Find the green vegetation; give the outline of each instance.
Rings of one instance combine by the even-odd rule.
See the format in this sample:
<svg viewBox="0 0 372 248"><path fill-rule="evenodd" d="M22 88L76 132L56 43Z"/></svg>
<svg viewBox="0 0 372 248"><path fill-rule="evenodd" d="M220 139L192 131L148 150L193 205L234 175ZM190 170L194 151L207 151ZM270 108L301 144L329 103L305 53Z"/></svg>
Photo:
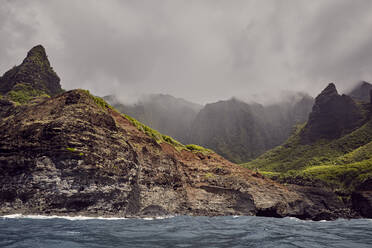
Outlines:
<svg viewBox="0 0 372 248"><path fill-rule="evenodd" d="M213 174L209 172L205 174L205 178L207 179L211 179L216 178L215 174Z"/></svg>
<svg viewBox="0 0 372 248"><path fill-rule="evenodd" d="M191 151L200 152L204 154L212 153L213 151L211 150L198 145L193 144L189 144L185 146L187 147L186 148Z"/></svg>
<svg viewBox="0 0 372 248"><path fill-rule="evenodd" d="M260 171L260 173L267 177L277 180L282 183L291 182L306 182L307 184L314 185L317 183L322 183L322 184L332 188L336 191L344 194L348 194L352 192L355 188L366 180L372 177L372 159L364 160L364 161L341 165L328 164L310 167L303 170L292 170L283 173L277 172Z"/></svg>
<svg viewBox="0 0 372 248"><path fill-rule="evenodd" d="M50 97L44 91L35 89L31 86L32 85L19 83L14 86L12 90L7 93L7 97L11 100L17 103L22 104L28 103L31 100L37 97Z"/></svg>
<svg viewBox="0 0 372 248"><path fill-rule="evenodd" d="M80 152L76 149L76 148L68 147L65 149L70 152L77 153L78 153L79 156L84 156L84 153Z"/></svg>
<svg viewBox="0 0 372 248"><path fill-rule="evenodd" d="M160 144L161 143L165 142L173 146L178 150L188 150L194 152L200 152L204 154L212 153L213 151L210 150L203 147L191 144L192 145L184 145L171 137L166 135L164 135L157 131L147 126L133 118L125 114L122 114L126 119L130 121L133 125L137 127L137 129L143 132L154 139L154 140Z"/></svg>
<svg viewBox="0 0 372 248"><path fill-rule="evenodd" d="M89 90L79 89L81 91L87 94L97 105L98 106L104 110L108 109L112 109L114 108L110 105L103 99L97 96L92 95Z"/></svg>
<svg viewBox="0 0 372 248"><path fill-rule="evenodd" d="M298 170L325 164L338 164L357 161L349 159L355 157L369 158L372 156L371 147L366 145L372 140L372 121L369 121L361 127L353 132L335 140L320 140L312 144L302 144L300 137L301 127L299 127L295 134L290 137L286 143L267 152L259 157L255 160L242 165L251 168L258 168L265 171L284 172L291 170Z"/></svg>
<svg viewBox="0 0 372 248"><path fill-rule="evenodd" d="M303 127L299 127L295 134L289 138L286 143L265 153L253 161L241 165L253 169L258 169L261 174L270 178L275 179L281 182L306 182L310 184L319 182L330 187L340 192L349 193L356 187L372 176L372 119L356 130L338 139L332 140L320 140L312 144L302 144L300 141L300 134Z"/></svg>
<svg viewBox="0 0 372 248"><path fill-rule="evenodd" d="M67 147L66 150L67 150L71 152L76 152L77 151L76 148Z"/></svg>
<svg viewBox="0 0 372 248"><path fill-rule="evenodd" d="M157 131L145 125L133 118L125 114L122 114L126 119L130 121L133 125L137 127L137 129L143 132L154 139L156 142L160 143L165 142L173 146L178 150L186 149L186 146L185 146L179 142L172 138L166 135L164 135Z"/></svg>

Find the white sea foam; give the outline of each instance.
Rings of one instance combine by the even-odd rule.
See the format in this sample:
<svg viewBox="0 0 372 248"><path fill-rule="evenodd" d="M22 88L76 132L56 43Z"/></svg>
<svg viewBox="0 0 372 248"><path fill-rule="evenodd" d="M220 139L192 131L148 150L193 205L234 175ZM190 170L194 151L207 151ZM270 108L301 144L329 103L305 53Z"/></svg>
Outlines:
<svg viewBox="0 0 372 248"><path fill-rule="evenodd" d="M168 215L170 216L163 216L151 217L147 217L141 219L148 220L159 220L171 218L176 217L172 215Z"/></svg>
<svg viewBox="0 0 372 248"><path fill-rule="evenodd" d="M121 220L126 219L128 218L110 217L99 217L79 216L68 216L46 215L29 215L17 214L13 214L11 215L5 215L0 217L4 218L8 218L15 219L21 218L34 219L65 219L73 221L76 220Z"/></svg>
<svg viewBox="0 0 372 248"><path fill-rule="evenodd" d="M292 220L293 220L297 222L312 222L312 220L304 220L294 217L284 217L289 219Z"/></svg>
<svg viewBox="0 0 372 248"><path fill-rule="evenodd" d="M11 214L13 215L8 215L0 216L0 218L17 219L25 218L26 219L65 219L73 221L78 220L124 220L129 218L119 217L100 217L80 216L68 216L48 215L31 215L15 214ZM148 220L159 220L163 219L172 218L176 216L168 216L148 217L143 218L141 219Z"/></svg>

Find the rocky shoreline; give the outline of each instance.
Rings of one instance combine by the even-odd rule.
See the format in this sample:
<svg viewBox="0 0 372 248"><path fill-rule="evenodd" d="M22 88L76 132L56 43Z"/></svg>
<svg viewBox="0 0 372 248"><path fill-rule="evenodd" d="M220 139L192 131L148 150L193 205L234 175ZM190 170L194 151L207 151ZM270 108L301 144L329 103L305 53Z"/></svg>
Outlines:
<svg viewBox="0 0 372 248"><path fill-rule="evenodd" d="M121 114L109 108L99 106L90 94L82 90L74 90L59 95L26 105L16 106L9 102L2 101L0 128L0 214L34 214L127 217L150 217L168 215L200 215L207 216L230 215L250 215L280 217L290 216L313 220L360 217L360 215L342 202L334 193L323 189L291 185L285 186L265 178L261 175L234 164L213 153L206 153L177 148L166 142L159 143L140 130Z"/></svg>

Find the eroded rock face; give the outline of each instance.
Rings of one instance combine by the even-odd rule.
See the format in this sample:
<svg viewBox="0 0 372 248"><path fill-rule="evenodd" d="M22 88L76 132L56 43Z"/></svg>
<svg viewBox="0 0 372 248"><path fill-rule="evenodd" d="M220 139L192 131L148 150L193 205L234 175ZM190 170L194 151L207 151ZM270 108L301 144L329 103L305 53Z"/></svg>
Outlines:
<svg viewBox="0 0 372 248"><path fill-rule="evenodd" d="M60 79L54 71L50 64L43 46L39 45L34 47L28 52L27 57L23 61L21 65L13 67L13 68L5 73L0 79L0 94L5 94L15 88L19 89L25 87L34 89L45 93L52 96L56 95L62 91L60 83Z"/></svg>
<svg viewBox="0 0 372 248"><path fill-rule="evenodd" d="M74 90L43 101L22 106L13 106L7 111L7 116L0 119L0 214L20 213L119 216L131 217L176 214L205 215L260 215L281 217L285 216L312 217L303 215L304 208L312 208L311 199L305 200L302 195L249 170L233 164L213 153L208 154L196 153L186 150L178 150L168 143L159 144L150 137L140 131L118 112L97 105L89 94L81 90Z"/></svg>
<svg viewBox="0 0 372 248"><path fill-rule="evenodd" d="M302 141L305 143L313 142L322 139L336 139L350 132L356 128L361 126L364 120L362 112L351 97L344 95L339 95L334 84L330 83L316 98L312 111L309 116L309 119L305 128L301 135Z"/></svg>

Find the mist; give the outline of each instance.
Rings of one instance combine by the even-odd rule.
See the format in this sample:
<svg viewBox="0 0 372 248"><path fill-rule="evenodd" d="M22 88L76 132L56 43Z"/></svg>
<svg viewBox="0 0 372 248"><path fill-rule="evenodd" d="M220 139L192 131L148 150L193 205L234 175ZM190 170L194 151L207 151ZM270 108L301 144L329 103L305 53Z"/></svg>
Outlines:
<svg viewBox="0 0 372 248"><path fill-rule="evenodd" d="M289 92L307 92L314 97L329 83L334 81L341 93L361 80L372 81L372 5L372 0L330 0L326 1L284 0L221 1L215 0L188 1L172 0L148 1L17 1L2 1L0 8L0 74L22 61L29 49L35 45L42 44L46 49L52 65L60 77L63 89L84 88L97 95L118 94L120 98L130 102L145 94L160 93L169 94L203 104L234 96L247 101L263 102L279 98Z"/></svg>

